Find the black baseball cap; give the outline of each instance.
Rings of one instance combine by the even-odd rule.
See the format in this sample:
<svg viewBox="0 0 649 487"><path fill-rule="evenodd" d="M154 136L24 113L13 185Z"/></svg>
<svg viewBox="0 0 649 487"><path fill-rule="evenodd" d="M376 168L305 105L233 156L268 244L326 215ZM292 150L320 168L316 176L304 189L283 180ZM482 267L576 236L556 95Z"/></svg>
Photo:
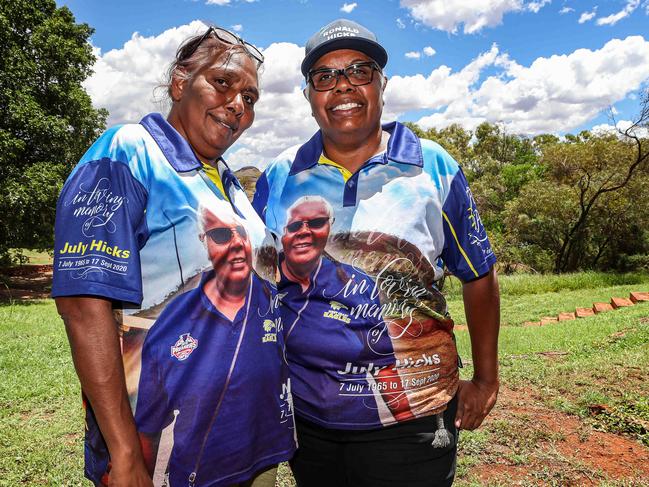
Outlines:
<svg viewBox="0 0 649 487"><path fill-rule="evenodd" d="M338 19L323 27L308 40L305 49L305 57L301 65L301 71L305 78L315 62L326 53L341 49L350 49L362 52L371 58L383 69L387 63L388 57L386 50L379 44L375 35L369 30L357 23L346 19Z"/></svg>

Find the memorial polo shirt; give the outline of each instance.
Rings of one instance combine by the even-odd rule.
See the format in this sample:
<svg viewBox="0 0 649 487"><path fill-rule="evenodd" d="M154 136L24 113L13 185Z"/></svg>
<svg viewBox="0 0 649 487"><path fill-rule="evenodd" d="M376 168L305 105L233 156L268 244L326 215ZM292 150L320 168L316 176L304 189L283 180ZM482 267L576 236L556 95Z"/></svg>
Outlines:
<svg viewBox="0 0 649 487"><path fill-rule="evenodd" d="M356 322L356 328L363 330L362 342L377 333L389 337L394 354L388 372L395 386L401 387L413 415L417 417L440 413L456 392L458 382L457 353L452 334L452 321L444 298L436 286L446 267L464 282L485 276L496 261L466 179L457 163L434 141L420 139L404 125L395 122L382 127L390 135L385 153L374 156L347 179L333 165L318 163L323 152L322 135L319 131L304 145L287 150L271 162L258 181L253 205L275 237L278 253L282 254L282 237L288 234L293 213L303 204L318 205L331 213L331 226L324 252L332 261L347 265L368 275L374 282L368 296L377 297L380 303L378 327L375 313L364 313L373 303L353 304L350 313L365 319L364 323ZM358 407L350 408L351 414L330 421L330 411L343 411L345 401L338 392L324 388L324 398L316 374L327 375L336 365L341 372L349 366L358 371L381 358L379 353L359 360L352 345L346 347L335 342L331 345L341 353L321 357L316 344L329 338L331 323L321 318L315 321L297 318L294 329L302 326L309 337L300 342L286 342L290 373L296 382L305 383L294 391L296 404L318 404L321 411L317 417L304 418L328 427L358 429L391 424L397 420L389 414L390 404L380 395L374 395L374 403L368 404L367 397L356 397ZM365 291L348 279L347 292L362 300ZM292 295L290 309L301 309L307 298ZM287 306L282 308L286 323L290 318ZM347 323L339 322L338 327L350 327ZM350 342L359 339L350 334ZM374 421L379 410L379 422Z"/></svg>
<svg viewBox="0 0 649 487"><path fill-rule="evenodd" d="M254 268L260 264L259 255L276 255L272 239L250 203L243 189L223 160L218 161L219 178L223 186L223 193L203 170L202 165L185 139L158 113L145 116L140 123L117 126L105 132L84 155L65 183L58 201L55 230L54 273L52 293L54 297L88 295L111 299L118 310L123 360L130 403L136 415L138 403L148 402L139 388L141 374L147 375L148 362L142 360L142 345L160 315L165 313L176 297L197 287L203 272L213 267L208 254L202 219L208 210L214 217L244 226ZM219 463L222 476L235 476L249 468L251 464L283 451L285 443L275 441L278 434L292 441L293 433L291 421L280 423L278 410L278 422L273 425L259 416L246 426L260 444L277 444L279 449L273 451L256 448L251 453L262 455L255 460L242 454L241 462ZM104 481L110 458L92 410L89 406L86 413L85 475L95 483ZM268 385L240 390L240 400L259 405L274 402L281 392L282 385L278 380L279 361L271 361L258 370L256 377L266 374ZM155 459L154 484L163 483L169 457L162 452L174 452L172 431L162 436ZM247 436L226 436L221 439L221 456L240 451L249 444ZM276 262L272 266L262 265L257 275L274 281ZM261 343L257 340L249 344L244 342L242 346L281 348L279 342ZM176 394L170 387L177 385L171 377L159 377L170 395ZM187 375L187 388L202 388ZM271 286L256 286L252 291L267 293ZM171 347L179 340L178 335L172 344L162 343L171 357ZM209 417L211 410L191 413L203 417ZM238 365L251 360L248 354ZM222 347L230 347L230 341L225 340ZM192 313L185 308L186 317ZM291 458L288 452L282 459ZM174 411L160 411L168 415Z"/></svg>

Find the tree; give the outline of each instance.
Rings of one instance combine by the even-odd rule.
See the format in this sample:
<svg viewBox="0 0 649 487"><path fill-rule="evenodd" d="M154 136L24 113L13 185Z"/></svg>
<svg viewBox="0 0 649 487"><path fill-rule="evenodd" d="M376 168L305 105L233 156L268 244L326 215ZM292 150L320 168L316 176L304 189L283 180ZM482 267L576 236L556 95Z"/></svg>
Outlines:
<svg viewBox="0 0 649 487"><path fill-rule="evenodd" d="M53 228L56 199L65 178L78 159L104 128L107 112L93 108L90 98L81 84L91 73L95 58L88 40L93 31L87 24L77 24L68 7L57 8L54 0L3 0L0 5L0 216L0 264L7 264L10 259L9 248L29 248L50 249L53 243Z"/></svg>
<svg viewBox="0 0 649 487"><path fill-rule="evenodd" d="M577 257L580 251L579 244L588 225L589 219L598 202L605 197L621 191L629 185L635 175L646 170L649 159L649 141L640 135L640 129L649 128L649 90L643 95L639 116L626 130L618 129L618 138L614 135L605 135L595 136L584 132L570 144L555 145L556 152L549 151L546 161L557 180L574 188L578 201L578 211L565 230L562 246L556 256L555 271L560 272L576 269Z"/></svg>

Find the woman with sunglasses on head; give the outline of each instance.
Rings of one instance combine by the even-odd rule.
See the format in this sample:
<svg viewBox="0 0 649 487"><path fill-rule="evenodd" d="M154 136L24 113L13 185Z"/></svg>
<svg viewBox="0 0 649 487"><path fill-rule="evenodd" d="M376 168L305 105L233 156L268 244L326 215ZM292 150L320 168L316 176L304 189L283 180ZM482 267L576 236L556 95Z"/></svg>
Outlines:
<svg viewBox="0 0 649 487"><path fill-rule="evenodd" d="M287 150L272 162L259 179L253 204L277 239L287 230L307 231L312 223L303 216L293 225L291 209L303 198L323 198L331 210L328 241L321 243L323 253L348 267L345 279L335 273L321 275L315 268L301 293L295 292L285 280L280 281L285 337L285 354L290 370L299 448L290 463L299 487L427 487L452 485L455 472L458 430L478 428L495 403L498 390L497 345L499 322L499 301L494 256L467 183L457 163L437 143L421 139L397 121L382 126L383 93L388 79L382 73L389 57L372 32L355 22L339 19L320 29L307 43L301 68L306 80L305 94L320 130L305 145ZM453 334L453 323L438 285L446 267L462 281L465 310L472 344L473 378L469 381L459 380L459 360ZM307 240L298 250L308 253Z"/></svg>
<svg viewBox="0 0 649 487"><path fill-rule="evenodd" d="M85 475L96 485L123 486L178 485L203 486L274 485L276 463L289 459L294 449L290 392L275 331L280 325L272 288L252 269L270 238L222 155L254 121L254 106L259 96L258 71L264 57L255 47L222 28L210 27L201 35L190 38L180 46L169 71L168 86L171 109L166 119L159 114L146 115L138 124L126 124L109 129L89 148L66 182L57 203L53 295L65 324L86 407ZM174 324L166 335L164 323Z"/></svg>

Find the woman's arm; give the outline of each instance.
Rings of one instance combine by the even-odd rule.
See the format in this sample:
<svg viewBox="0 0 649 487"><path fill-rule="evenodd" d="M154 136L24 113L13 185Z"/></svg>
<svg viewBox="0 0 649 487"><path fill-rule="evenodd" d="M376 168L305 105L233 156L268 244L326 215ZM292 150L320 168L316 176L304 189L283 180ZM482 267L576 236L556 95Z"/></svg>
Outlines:
<svg viewBox="0 0 649 487"><path fill-rule="evenodd" d="M465 311L471 343L474 372L473 377L470 381L460 381L458 393L458 406L455 423L458 428L470 430L478 428L495 404L499 388L498 371L498 338L500 322L500 304L498 283L495 269L492 267L487 276L463 284L463 294Z"/></svg>
<svg viewBox="0 0 649 487"><path fill-rule="evenodd" d="M91 405L111 457L110 486L143 486L152 487L152 482L147 472L126 390L125 377L121 355L117 324L114 319L110 300L91 297L60 297L56 299L57 310L64 321L71 348L73 360L83 391Z"/></svg>

